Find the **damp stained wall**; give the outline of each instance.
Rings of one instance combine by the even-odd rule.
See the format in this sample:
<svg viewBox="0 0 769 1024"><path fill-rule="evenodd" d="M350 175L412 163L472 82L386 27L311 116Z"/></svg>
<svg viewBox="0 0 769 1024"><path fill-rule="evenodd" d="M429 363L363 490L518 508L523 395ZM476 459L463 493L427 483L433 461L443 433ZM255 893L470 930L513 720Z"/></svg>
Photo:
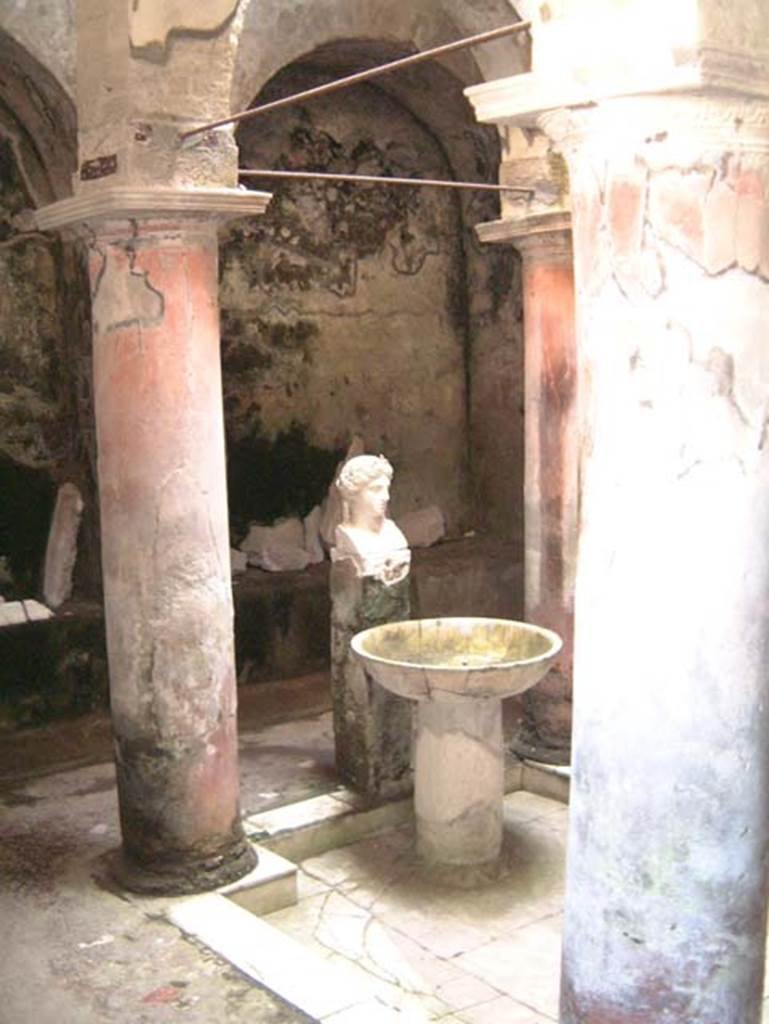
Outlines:
<svg viewBox="0 0 769 1024"><path fill-rule="evenodd" d="M35 204L19 164L11 135L0 134L0 596L13 599L40 595L44 557L57 485L67 479L77 483L87 503L76 570L76 586L81 594L98 592L98 534L92 464L95 454L90 388L90 343L87 327L87 287L76 244L31 230L27 213ZM102 621L97 604L86 604L55 620L0 629L0 731L37 725L58 718L81 714L106 704L107 674Z"/></svg>
<svg viewBox="0 0 769 1024"><path fill-rule="evenodd" d="M68 479L77 485L87 505L81 532L81 552L76 568L76 585L81 593L99 593L98 515L95 492L95 443L90 385L90 338L87 284L78 243L36 231L31 224L30 210L39 203L39 195L33 195L17 155L18 140L0 126L0 559L0 596L28 597L40 594L44 555L57 486Z"/></svg>
<svg viewBox="0 0 769 1024"><path fill-rule="evenodd" d="M386 454L396 468L392 507L395 514L435 502L444 509L452 533L472 526L468 491L467 346L465 273L457 197L438 190L370 187L321 182L258 181L254 187L268 187L275 195L265 216L232 226L223 237L221 249L222 342L226 425L230 443L248 437L274 439L293 430L317 450L339 450L359 433L368 451ZM243 125L238 133L242 165L381 175L447 177L451 174L439 145L411 114L374 87L363 86ZM318 81L311 72L295 70L281 75L281 91L297 91Z"/></svg>
<svg viewBox="0 0 769 1024"><path fill-rule="evenodd" d="M0 453L23 465L38 468L52 462L58 410L55 358L61 344L61 328L58 313L57 276L52 239L38 232L20 230L16 222L20 214L32 206L17 165L10 140L0 135Z"/></svg>
<svg viewBox="0 0 769 1024"><path fill-rule="evenodd" d="M57 389L56 355L61 346L61 329L58 315L57 270L51 240L36 232L25 232L18 227L18 218L32 205L18 167L10 139L0 135L0 492L0 594L15 595L19 587L32 588L42 566L39 561L44 551L54 489L48 472L57 455L55 451L60 404Z"/></svg>

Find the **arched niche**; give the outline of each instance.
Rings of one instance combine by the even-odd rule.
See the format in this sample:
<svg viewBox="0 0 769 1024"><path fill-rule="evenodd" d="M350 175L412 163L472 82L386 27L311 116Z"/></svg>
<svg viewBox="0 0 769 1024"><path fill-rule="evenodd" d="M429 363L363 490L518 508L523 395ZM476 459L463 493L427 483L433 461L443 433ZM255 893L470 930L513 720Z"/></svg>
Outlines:
<svg viewBox="0 0 769 1024"><path fill-rule="evenodd" d="M84 591L98 588L98 540L94 479L95 445L90 394L90 304L82 254L76 242L36 231L31 211L70 195L77 150L76 116L73 103L56 78L7 33L0 31L0 295L0 488L6 497L0 522L0 556L4 557L12 579L0 584L12 596L32 596L40 589L49 522L58 484L68 480L77 484L86 499L82 552L76 572Z"/></svg>
<svg viewBox="0 0 769 1024"><path fill-rule="evenodd" d="M279 182L263 179L252 183L275 193L267 216L229 228L222 241L222 331L226 421L232 451L247 451L249 430L256 445L285 442L290 433L319 467L324 453L340 451L354 433L362 436L368 450L382 450L397 463L394 512L436 503L444 509L453 535L478 528L516 539L521 535L523 450L520 306L517 259L509 250L480 248L473 225L498 216L498 199L488 193ZM453 68L434 60L362 85L242 123L237 132L242 166L282 167L496 182L500 156L497 131L477 124L461 90L480 73L472 55L464 54ZM393 40L391 30L379 38L346 38L325 42L280 69L251 100L256 104L405 55L414 43ZM379 25L380 13L370 9L368 27ZM240 492L239 481L231 479L231 498ZM288 31L282 52L292 47ZM284 507L285 514L310 510Z"/></svg>
<svg viewBox="0 0 769 1024"><path fill-rule="evenodd" d="M20 168L35 206L41 206L72 194L71 178L77 163L77 130L74 104L57 79L10 35L0 29L0 131L12 141Z"/></svg>
<svg viewBox="0 0 769 1024"><path fill-rule="evenodd" d="M412 0L407 4L394 0L299 0L289 6L282 0L247 0L242 15L232 81L232 107L234 111L244 109L276 73L310 53L341 40L379 40L406 53L430 48L520 20L515 8L505 0ZM465 86L526 71L530 64L530 43L527 34L523 34L446 55L440 62Z"/></svg>

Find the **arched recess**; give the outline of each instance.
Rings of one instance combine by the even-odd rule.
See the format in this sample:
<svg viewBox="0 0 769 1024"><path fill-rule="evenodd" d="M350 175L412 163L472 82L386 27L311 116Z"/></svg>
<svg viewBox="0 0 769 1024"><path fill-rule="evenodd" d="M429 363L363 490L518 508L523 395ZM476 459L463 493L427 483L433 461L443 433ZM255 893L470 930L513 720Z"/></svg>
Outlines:
<svg viewBox="0 0 769 1024"><path fill-rule="evenodd" d="M57 485L67 479L77 484L87 503L76 574L81 593L98 588L98 536L95 491L95 448L90 391L90 307L85 269L78 243L35 231L31 210L71 195L77 150L76 114L73 103L56 78L7 33L0 30L0 301L0 488L5 498L0 516L0 554L5 560L0 592L24 597L39 593L48 527Z"/></svg>
<svg viewBox="0 0 769 1024"><path fill-rule="evenodd" d="M340 40L379 40L406 53L430 48L520 20L515 8L506 0L412 0L408 4L395 0L297 0L289 6L282 0L246 0L232 78L232 110L245 109L269 80L279 71L307 54ZM499 40L442 57L440 62L465 86L527 71L530 64L530 43L526 34Z"/></svg>
<svg viewBox="0 0 769 1024"><path fill-rule="evenodd" d="M255 184L275 193L272 215L229 230L223 245L223 337L226 413L231 426L242 413L243 393L255 394L266 381L273 410L280 407L288 425L299 394L323 377L327 393L312 400L347 405L349 430L318 432L306 417L307 441L320 450L360 432L370 449L381 447L399 461L400 486L393 497L396 511L436 501L447 510L452 533L477 527L517 540L522 533L523 385L517 257L510 250L480 248L473 225L498 216L498 201L487 193L456 193L297 184L262 180ZM497 132L477 124L462 91L467 84L524 67L528 48L507 39L486 52L481 48L383 77L367 85L243 123L237 132L243 165L290 166L496 182L500 156ZM253 104L518 18L507 3L383 5L366 4L296 5L289 12L270 2L248 7L235 74L235 106ZM320 304L310 296L333 291L319 264L336 260L338 273L345 258L351 259L367 300L374 275L420 318L386 324L379 347L371 342L372 320L361 311L360 295L328 293ZM347 201L360 230L368 213L381 212L379 235L357 247L343 244L350 225L334 209ZM405 239L421 269L399 281L387 280L404 256L395 252ZM294 358L296 373L270 379L276 362ZM313 216L325 241L325 251L310 253ZM296 348L288 359L274 347L293 330L306 337L287 339ZM339 376L318 371L318 357L340 362ZM356 354L371 366L357 376L344 371ZM408 417L409 402L421 407L396 438L398 414ZM419 361L414 381L396 371ZM373 406L397 395L385 417ZM425 330L424 307L432 296L432 324ZM260 279L256 267L274 267L271 281ZM455 494L436 467L443 463L455 486ZM329 324L335 316L342 325L335 342ZM275 435L274 422L260 425ZM424 142L404 143L420 134Z"/></svg>

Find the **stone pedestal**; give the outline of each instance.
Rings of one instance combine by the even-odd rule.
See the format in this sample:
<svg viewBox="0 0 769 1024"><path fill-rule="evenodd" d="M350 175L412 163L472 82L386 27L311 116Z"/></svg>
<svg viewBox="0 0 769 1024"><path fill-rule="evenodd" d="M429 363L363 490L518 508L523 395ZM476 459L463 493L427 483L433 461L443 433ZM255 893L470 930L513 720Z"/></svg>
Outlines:
<svg viewBox="0 0 769 1024"><path fill-rule="evenodd" d="M758 1024L761 1014L767 900L766 853L769 842L769 683L765 654L769 640L769 456L767 441L769 365L766 331L769 315L769 81L760 57L711 65L700 60L699 44L712 48L726 30L743 34L729 44L743 48L769 23L764 7L709 23L715 5L703 1L684 11L671 41L657 19L655 46L670 42L670 62L627 60L628 79L621 79L623 54L601 41L614 63L601 82L578 81L592 103L541 113L538 122L568 156L571 178L582 409L580 543L576 598L574 750L560 1024ZM560 90L564 106L580 103L565 73L555 82L534 76L507 91L507 116L520 118ZM624 5L642 27L649 5ZM631 78L640 64L650 76L645 85ZM632 38L617 13L617 39ZM654 80L661 95L630 95L649 89ZM688 28L692 36L683 50L679 36ZM674 93L690 81L697 91Z"/></svg>
<svg viewBox="0 0 769 1024"><path fill-rule="evenodd" d="M563 653L545 678L521 698L523 721L512 747L517 753L549 763L568 764L570 757L571 735L574 579L578 530L578 447L576 350L570 216L565 211L530 215L479 225L478 234L482 241L515 245L523 256L525 369L525 618L556 631L563 639ZM516 181L509 165L505 177Z"/></svg>
<svg viewBox="0 0 769 1024"><path fill-rule="evenodd" d="M142 891L182 892L203 890L233 880L252 868L255 858L240 824L238 797L236 702L218 319L216 214L230 207L253 213L264 207L265 196L225 193L205 195L166 193L164 210L158 194L115 190L112 194L69 200L40 212L45 227L85 222L92 284L95 404L104 586L112 716L123 843L118 873L125 886Z"/></svg>
<svg viewBox="0 0 769 1024"><path fill-rule="evenodd" d="M351 559L332 562L330 573L331 601L331 683L336 762L340 777L355 790L373 801L406 795L411 789L412 706L410 702L394 696L368 677L362 662L350 650L350 641L357 632L384 623L409 620L410 615L409 576L389 586L374 577L359 577Z"/></svg>
<svg viewBox="0 0 769 1024"><path fill-rule="evenodd" d="M442 700L422 700L417 705L418 724L415 757L415 811L417 822L417 847L420 858L428 865L490 867L497 863L502 844L504 782L501 701L495 698L474 700L464 698L458 701Z"/></svg>

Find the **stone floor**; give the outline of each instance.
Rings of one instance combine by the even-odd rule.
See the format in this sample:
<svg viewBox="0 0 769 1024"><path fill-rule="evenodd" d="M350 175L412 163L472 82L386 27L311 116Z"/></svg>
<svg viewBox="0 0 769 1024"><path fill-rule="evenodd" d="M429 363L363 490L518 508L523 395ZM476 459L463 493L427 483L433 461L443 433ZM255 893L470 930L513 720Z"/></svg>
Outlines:
<svg viewBox="0 0 769 1024"><path fill-rule="evenodd" d="M41 774L44 758L36 753L31 776L23 754L38 742L31 736L28 744L8 745L0 767L0 1024L294 1024L311 1019L282 999L249 981L226 961L186 937L166 919L168 901L140 899L114 890L104 869L104 855L119 842L113 766L102 762ZM263 919L264 927L306 946L332 970L342 969L364 994L364 1004L326 1017L323 1024L378 1024L394 1019L407 1022L438 1018L447 1024L539 1024L557 1019L558 950L563 890L563 856L567 809L561 804L522 791L506 798L507 871L498 882L470 892L450 888L420 871L414 860L411 826L397 827L301 862L299 905ZM335 786L329 715L324 713L258 728L248 720L240 738L243 808L250 814L327 792ZM269 939L250 954L261 961L271 954ZM308 987L306 978L294 970L299 989ZM47 736L50 751L56 749L55 737Z"/></svg>
<svg viewBox="0 0 769 1024"><path fill-rule="evenodd" d="M405 825L301 862L300 899L296 906L267 916L263 920L299 940L327 963L343 967L352 987L356 980L367 1001L322 1019L332 1024L378 1021L439 1021L450 1024L537 1024L557 1020L558 985L567 809L562 803L522 791L506 797L504 866L500 880L467 891L436 881L434 873L421 868L415 859L413 826Z"/></svg>
<svg viewBox="0 0 769 1024"><path fill-rule="evenodd" d="M120 842L113 766L109 761L51 772L57 760L97 761L105 737L102 723L94 722L92 748L87 734L79 732L79 749L73 751L71 727L52 728L3 741L0 766L0 1024L212 1024L299 1024L309 1018L242 977L231 965L188 941L165 918L163 901L137 898L115 891L104 869L104 856ZM330 717L325 713L256 729L249 719L241 735L241 800L248 813L314 796L335 786ZM284 691L280 699L285 710L292 702ZM47 746L48 770L44 775L45 750Z"/></svg>

